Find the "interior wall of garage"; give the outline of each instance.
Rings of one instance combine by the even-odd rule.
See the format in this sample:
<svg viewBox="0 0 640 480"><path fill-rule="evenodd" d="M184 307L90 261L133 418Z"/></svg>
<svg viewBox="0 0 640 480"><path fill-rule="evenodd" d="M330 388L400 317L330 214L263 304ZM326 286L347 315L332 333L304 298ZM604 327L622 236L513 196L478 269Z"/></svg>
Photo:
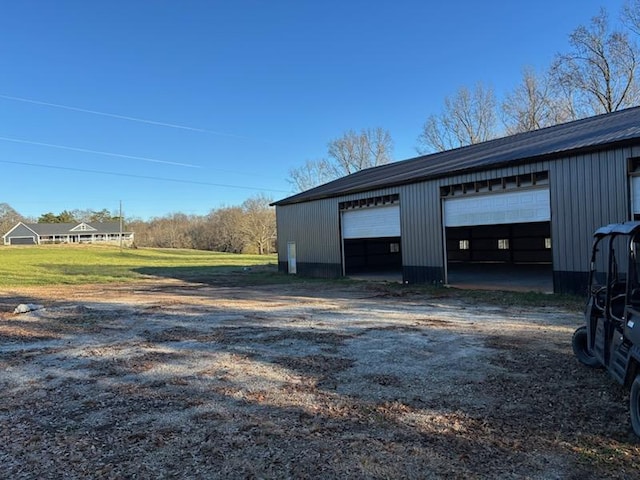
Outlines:
<svg viewBox="0 0 640 480"><path fill-rule="evenodd" d="M447 255L448 262L499 262L515 264L552 263L551 249L546 247L546 239L550 237L550 222L537 222L535 223L523 223L492 225L450 227L446 229ZM501 250L498 246L500 239L506 239L509 243L509 248ZM460 249L460 241L467 241L468 248Z"/></svg>

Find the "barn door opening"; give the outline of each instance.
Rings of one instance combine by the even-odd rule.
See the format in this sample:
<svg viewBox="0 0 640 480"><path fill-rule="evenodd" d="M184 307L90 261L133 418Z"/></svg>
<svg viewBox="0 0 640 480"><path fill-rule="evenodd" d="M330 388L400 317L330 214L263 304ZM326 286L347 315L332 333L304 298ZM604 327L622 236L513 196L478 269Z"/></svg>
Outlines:
<svg viewBox="0 0 640 480"><path fill-rule="evenodd" d="M445 232L445 250L447 265L447 282L452 285L488 288L545 291L553 291L550 195L548 185L506 190L499 189L483 192L471 192L443 198L443 216Z"/></svg>
<svg viewBox="0 0 640 480"><path fill-rule="evenodd" d="M343 208L341 212L341 222L343 246L344 270L346 276L362 274L370 275L387 274L399 276L398 280L401 280L402 266L401 236L400 227L400 205L392 201L388 204L377 204L360 206L349 203L348 208Z"/></svg>

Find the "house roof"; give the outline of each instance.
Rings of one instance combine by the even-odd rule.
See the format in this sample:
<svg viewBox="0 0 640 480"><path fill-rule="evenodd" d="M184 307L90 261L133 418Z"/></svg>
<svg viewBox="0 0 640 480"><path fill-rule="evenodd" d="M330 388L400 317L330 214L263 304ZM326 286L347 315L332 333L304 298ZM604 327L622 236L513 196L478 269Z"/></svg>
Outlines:
<svg viewBox="0 0 640 480"><path fill-rule="evenodd" d="M405 160L363 170L273 203L278 206L299 203L405 184L467 172L516 163L524 163L545 159L553 159L567 154L599 149L605 146L624 145L640 139L640 106L615 112L600 115L537 130L518 134L464 147Z"/></svg>
<svg viewBox="0 0 640 480"><path fill-rule="evenodd" d="M25 223L24 225L40 236L62 235L75 234L111 234L120 232L120 222L77 222L75 223ZM77 228L83 225L87 226L85 229Z"/></svg>

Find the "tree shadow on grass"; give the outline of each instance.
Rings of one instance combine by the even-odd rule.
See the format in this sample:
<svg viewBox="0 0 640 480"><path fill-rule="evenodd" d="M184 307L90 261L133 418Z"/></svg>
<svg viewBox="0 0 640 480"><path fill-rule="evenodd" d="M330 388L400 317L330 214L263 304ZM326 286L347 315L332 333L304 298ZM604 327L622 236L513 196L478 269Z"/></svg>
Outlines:
<svg viewBox="0 0 640 480"><path fill-rule="evenodd" d="M174 279L192 283L198 283L216 286L253 286L287 284L296 284L328 282L324 279L301 278L294 275L289 275L278 271L277 264L262 264L260 265L232 266L195 266L163 267L144 267L132 269L137 273L144 276Z"/></svg>

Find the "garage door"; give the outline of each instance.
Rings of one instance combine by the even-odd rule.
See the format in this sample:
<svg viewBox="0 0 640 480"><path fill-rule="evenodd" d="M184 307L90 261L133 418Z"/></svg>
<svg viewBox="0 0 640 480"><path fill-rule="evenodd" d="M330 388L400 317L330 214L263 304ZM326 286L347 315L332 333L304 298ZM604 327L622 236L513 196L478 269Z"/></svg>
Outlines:
<svg viewBox="0 0 640 480"><path fill-rule="evenodd" d="M482 195L471 195L445 199L444 204L444 219L445 227L451 227L481 225L492 225L551 221L549 188L542 189L529 189L521 191L515 191Z"/></svg>
<svg viewBox="0 0 640 480"><path fill-rule="evenodd" d="M400 237L400 214L399 205L391 205L382 207L372 207L342 211L342 234L344 239L380 238L389 237Z"/></svg>
<svg viewBox="0 0 640 480"><path fill-rule="evenodd" d="M36 240L32 237L13 237L11 238L10 239L10 244L13 245L34 245Z"/></svg>

